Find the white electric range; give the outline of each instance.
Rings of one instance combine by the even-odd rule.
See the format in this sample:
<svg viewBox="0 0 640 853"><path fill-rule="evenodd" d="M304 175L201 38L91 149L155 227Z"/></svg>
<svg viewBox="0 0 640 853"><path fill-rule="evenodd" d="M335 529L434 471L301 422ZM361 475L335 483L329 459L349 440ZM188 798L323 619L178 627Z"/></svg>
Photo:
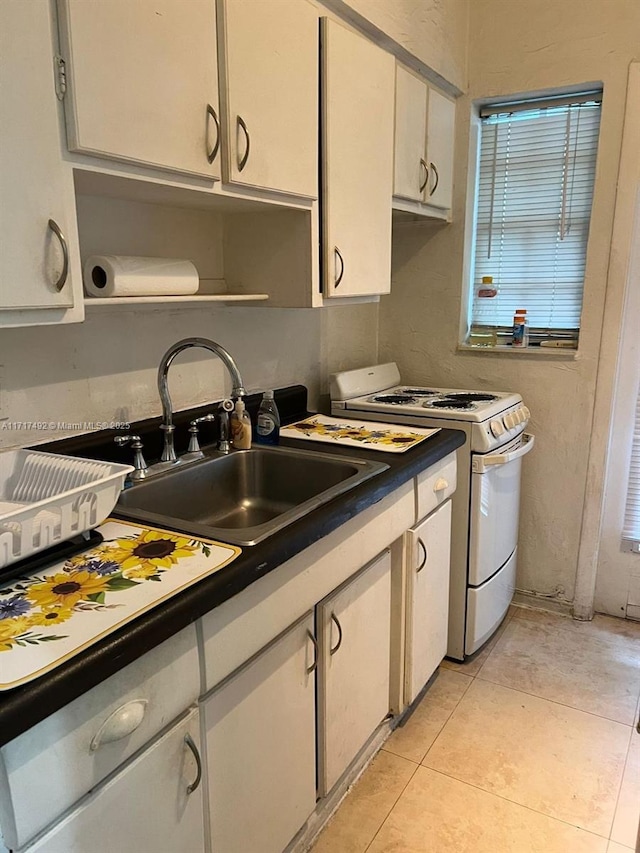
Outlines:
<svg viewBox="0 0 640 853"><path fill-rule="evenodd" d="M494 633L506 614L515 589L521 470L522 459L533 447L534 437L524 432L531 416L518 393L497 391L472 391L401 384L397 364L389 363L335 374L331 378L331 411L334 416L352 415L362 420L373 420L417 426L457 429L465 433L466 442L457 452L458 483L453 499L448 656L460 660L478 650Z"/></svg>

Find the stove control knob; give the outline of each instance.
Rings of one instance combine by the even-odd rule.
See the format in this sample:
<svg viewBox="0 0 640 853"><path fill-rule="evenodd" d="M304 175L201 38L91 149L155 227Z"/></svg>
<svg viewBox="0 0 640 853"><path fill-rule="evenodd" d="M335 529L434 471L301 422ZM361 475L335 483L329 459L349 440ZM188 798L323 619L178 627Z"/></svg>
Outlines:
<svg viewBox="0 0 640 853"><path fill-rule="evenodd" d="M515 410L513 414L516 424L520 424L521 423L526 419L523 412L522 408L519 408Z"/></svg>
<svg viewBox="0 0 640 853"><path fill-rule="evenodd" d="M493 420L490 424L490 428L493 435L497 437L501 436L504 432L504 427L501 420Z"/></svg>
<svg viewBox="0 0 640 853"><path fill-rule="evenodd" d="M513 413L509 413L504 416L503 420L505 427L509 430L516 426L517 422L515 418Z"/></svg>
<svg viewBox="0 0 640 853"><path fill-rule="evenodd" d="M524 416L524 420L529 420L530 416L530 410L525 406L523 406L520 410Z"/></svg>

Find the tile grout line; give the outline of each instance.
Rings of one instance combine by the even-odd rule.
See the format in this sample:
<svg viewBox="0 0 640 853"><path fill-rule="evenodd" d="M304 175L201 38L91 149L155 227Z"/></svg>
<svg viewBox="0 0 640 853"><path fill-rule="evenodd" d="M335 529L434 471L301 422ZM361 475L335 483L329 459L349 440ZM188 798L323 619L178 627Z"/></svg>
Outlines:
<svg viewBox="0 0 640 853"><path fill-rule="evenodd" d="M361 853L367 853L373 843L395 807L413 778L421 765L417 764L414 769L411 775L396 798L387 812L383 820L371 839Z"/></svg>
<svg viewBox="0 0 640 853"><path fill-rule="evenodd" d="M553 699L519 688L511 687L500 682L478 675L477 678L485 683L491 684L518 692L528 696L550 702L559 706L567 708L581 712L597 718L629 727L633 729L635 725L635 715L634 722L630 723L623 722L601 714L590 711Z"/></svg>
<svg viewBox="0 0 640 853"><path fill-rule="evenodd" d="M423 755L419 766L423 766L422 763L441 735L464 697L472 685L471 681L465 688L448 717L445 721L431 744Z"/></svg>
<svg viewBox="0 0 640 853"><path fill-rule="evenodd" d="M616 798L615 805L611 822L609 829L609 840L612 840L611 835L615 821L618 808L626 771L630 756L631 749L632 747L633 737L635 729L632 727L629 739L629 743L621 777Z"/></svg>
<svg viewBox="0 0 640 853"><path fill-rule="evenodd" d="M440 770L423 765L423 768L443 776L459 783L465 785L514 805L525 809L531 812L560 823L606 841L610 841L612 839L584 827L576 823L572 823L564 819L549 814L492 791L486 789L467 781Z"/></svg>

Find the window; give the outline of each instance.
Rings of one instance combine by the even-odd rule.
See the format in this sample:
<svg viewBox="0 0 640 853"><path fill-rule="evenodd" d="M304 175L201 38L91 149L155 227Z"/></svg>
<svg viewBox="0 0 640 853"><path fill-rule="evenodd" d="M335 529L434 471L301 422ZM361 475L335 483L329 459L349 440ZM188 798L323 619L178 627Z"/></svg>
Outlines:
<svg viewBox="0 0 640 853"><path fill-rule="evenodd" d="M478 187L474 242L472 288L468 318L470 330L498 332L497 343L509 343L514 313L517 308L526 308L532 345L550 337L577 342L580 323L586 251L593 190L602 93L594 92L568 97L495 105L482 109ZM491 276L497 295L490 297L478 295L484 276Z"/></svg>

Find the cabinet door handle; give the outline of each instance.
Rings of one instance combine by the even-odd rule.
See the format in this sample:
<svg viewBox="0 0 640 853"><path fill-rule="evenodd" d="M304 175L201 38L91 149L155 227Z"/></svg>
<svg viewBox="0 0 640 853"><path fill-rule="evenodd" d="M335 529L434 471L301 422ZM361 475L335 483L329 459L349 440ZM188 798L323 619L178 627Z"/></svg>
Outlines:
<svg viewBox="0 0 640 853"><path fill-rule="evenodd" d="M145 698L127 702L110 714L100 727L90 742L90 751L95 752L101 745L113 742L129 736L139 727L143 720L148 702Z"/></svg>
<svg viewBox="0 0 640 853"><path fill-rule="evenodd" d="M185 745L189 748L192 753L196 763L196 777L194 781L187 786L187 794L191 794L199 787L202 777L202 763L198 748L189 733L187 733L184 738Z"/></svg>
<svg viewBox="0 0 640 853"><path fill-rule="evenodd" d="M423 553L423 557L421 561L416 570L416 574L417 573L421 572L427 562L428 554L426 546L423 540L418 536L418 546L422 548Z"/></svg>
<svg viewBox="0 0 640 853"><path fill-rule="evenodd" d="M307 674L310 674L316 670L318 661L318 644L316 638L311 631L307 628L307 635L311 641L313 645L314 653L314 658L312 664L308 667L306 669Z"/></svg>
<svg viewBox="0 0 640 853"><path fill-rule="evenodd" d="M343 632L339 621L335 614L332 611L331 615L331 619L335 624L338 630L338 639L334 648L330 648L330 655L333 656L339 649L342 643L343 636Z"/></svg>
<svg viewBox="0 0 640 853"><path fill-rule="evenodd" d="M58 239L61 245L63 256L63 266L59 277L54 285L55 289L59 292L62 290L67 280L69 264L69 256L67 243L63 233L58 225L53 219L48 219L48 226Z"/></svg>
<svg viewBox="0 0 640 853"><path fill-rule="evenodd" d="M237 117L237 127L243 131L245 136L246 144L245 152L242 158L238 158L238 170L242 172L247 162L250 151L250 136L246 124L239 114Z"/></svg>
<svg viewBox="0 0 640 853"><path fill-rule="evenodd" d="M431 171L435 174L435 182L432 188L430 189L429 194L431 196L434 194L438 186L439 180L439 176L438 171L434 163L430 161L430 167Z"/></svg>
<svg viewBox="0 0 640 853"><path fill-rule="evenodd" d="M219 150L220 140L220 125L218 117L214 109L211 104L207 104L207 115L213 119L216 129L216 141L211 151L207 151L207 159L210 165L213 163Z"/></svg>
<svg viewBox="0 0 640 853"><path fill-rule="evenodd" d="M340 271L335 280L335 289L339 286L342 280L345 268L344 264L344 260L338 247L336 246L334 250L336 256L340 261Z"/></svg>
<svg viewBox="0 0 640 853"><path fill-rule="evenodd" d="M423 158L420 158L420 162L421 166L424 170L424 179L419 187L420 194L424 191L429 179L429 170L428 166L426 162Z"/></svg>
<svg viewBox="0 0 640 853"><path fill-rule="evenodd" d="M434 485L433 489L435 493L446 490L449 485L448 481L444 478L438 478Z"/></svg>

